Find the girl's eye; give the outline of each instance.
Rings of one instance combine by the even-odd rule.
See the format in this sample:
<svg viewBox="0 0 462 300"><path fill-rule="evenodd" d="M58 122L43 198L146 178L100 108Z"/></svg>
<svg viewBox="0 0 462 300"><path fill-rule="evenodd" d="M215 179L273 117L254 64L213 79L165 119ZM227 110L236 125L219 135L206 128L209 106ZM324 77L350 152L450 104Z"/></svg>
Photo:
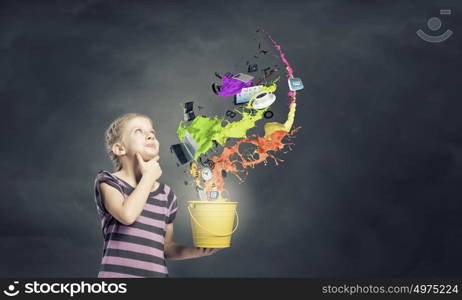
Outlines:
<svg viewBox="0 0 462 300"><path fill-rule="evenodd" d="M141 129L137 129L136 128L135 133L141 132Z"/></svg>

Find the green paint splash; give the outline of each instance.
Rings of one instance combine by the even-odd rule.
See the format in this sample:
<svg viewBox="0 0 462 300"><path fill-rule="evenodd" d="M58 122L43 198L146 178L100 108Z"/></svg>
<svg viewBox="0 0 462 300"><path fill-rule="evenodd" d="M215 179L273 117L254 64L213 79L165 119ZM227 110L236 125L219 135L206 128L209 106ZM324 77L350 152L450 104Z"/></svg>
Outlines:
<svg viewBox="0 0 462 300"><path fill-rule="evenodd" d="M270 107L252 112L252 106L253 98L245 107L247 111L243 110L242 112L236 109L234 111L242 115L241 119L234 122L230 122L221 117L221 119L215 116L213 119L202 116L198 116L188 125L183 125L184 121L180 121L177 133L180 141L183 141L186 131L188 132L198 145L198 149L194 157L195 161L202 154L204 154L213 147L213 140L214 140L224 147L228 138L246 138L248 130L255 127L255 123L259 120L263 118L264 112ZM272 82L271 85L262 88L262 91L273 92L277 89L276 82L280 79L278 78Z"/></svg>
<svg viewBox="0 0 462 300"><path fill-rule="evenodd" d="M198 149L195 155L194 160L196 160L202 153L206 153L213 145L213 138L223 130L221 125L223 120L216 117L213 119L206 117L201 116L197 116L188 126L182 126L183 121L180 122L177 132L180 141L183 141L186 131L188 131L198 145Z"/></svg>

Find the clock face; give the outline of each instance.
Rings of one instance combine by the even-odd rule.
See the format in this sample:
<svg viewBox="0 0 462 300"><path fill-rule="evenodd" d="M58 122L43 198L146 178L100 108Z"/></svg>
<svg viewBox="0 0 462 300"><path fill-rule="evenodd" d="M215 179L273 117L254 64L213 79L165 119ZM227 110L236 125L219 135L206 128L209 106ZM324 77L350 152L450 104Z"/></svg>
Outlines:
<svg viewBox="0 0 462 300"><path fill-rule="evenodd" d="M205 167L201 170L201 172L202 178L206 181L211 180L213 176L212 172L209 168Z"/></svg>

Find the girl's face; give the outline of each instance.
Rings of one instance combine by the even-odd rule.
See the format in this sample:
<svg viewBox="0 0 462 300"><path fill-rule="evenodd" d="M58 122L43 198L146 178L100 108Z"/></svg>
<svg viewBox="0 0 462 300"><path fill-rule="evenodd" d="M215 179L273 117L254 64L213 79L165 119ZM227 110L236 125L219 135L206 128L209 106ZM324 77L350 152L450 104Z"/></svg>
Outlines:
<svg viewBox="0 0 462 300"><path fill-rule="evenodd" d="M136 152L140 153L142 157L145 161L149 160L155 157L159 152L159 143L156 137L156 133L149 119L142 117L135 117L130 120L125 124L122 136L122 140L125 147L126 153L128 157L134 157Z"/></svg>

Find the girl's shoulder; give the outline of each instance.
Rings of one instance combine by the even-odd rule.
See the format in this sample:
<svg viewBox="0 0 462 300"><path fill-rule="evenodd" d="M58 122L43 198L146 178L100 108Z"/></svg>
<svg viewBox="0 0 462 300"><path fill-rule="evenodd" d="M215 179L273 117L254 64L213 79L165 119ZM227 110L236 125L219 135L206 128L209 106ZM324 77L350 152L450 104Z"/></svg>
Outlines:
<svg viewBox="0 0 462 300"><path fill-rule="evenodd" d="M106 170L100 170L97 174L95 180L95 184L105 183L110 185L122 191L123 193L128 187L120 179L113 174Z"/></svg>
<svg viewBox="0 0 462 300"><path fill-rule="evenodd" d="M96 178L96 179L100 179L101 181L101 179L110 178L115 180L116 179L118 178L113 175L113 174L106 170L101 170L97 173Z"/></svg>

